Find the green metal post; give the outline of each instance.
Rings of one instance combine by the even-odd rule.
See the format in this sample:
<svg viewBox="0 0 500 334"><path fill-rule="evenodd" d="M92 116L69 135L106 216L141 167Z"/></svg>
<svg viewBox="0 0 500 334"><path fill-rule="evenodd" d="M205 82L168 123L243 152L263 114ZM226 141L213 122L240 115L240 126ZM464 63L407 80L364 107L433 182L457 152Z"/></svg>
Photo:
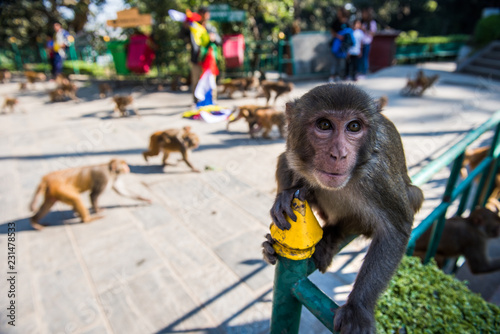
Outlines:
<svg viewBox="0 0 500 334"><path fill-rule="evenodd" d="M278 259L275 270L275 274L273 294L273 302L270 334L297 334L299 329L302 305L298 299L292 294L292 289L296 283L307 276L308 266L308 259L300 260L293 260L282 257L278 257Z"/></svg>
<svg viewBox="0 0 500 334"><path fill-rule="evenodd" d="M69 47L70 59L72 60L73 68L75 74L80 74L78 66L76 66L76 62L74 62L78 59L77 57L76 50L74 46L74 43L70 43Z"/></svg>
<svg viewBox="0 0 500 334"><path fill-rule="evenodd" d="M423 263L428 263L430 259L434 257L436 253L440 240L444 226L446 218L446 209L434 225L432 231L428 249ZM452 200L452 193L459 175L460 171L462 167L464 156L464 152L455 159L445 191L443 197L443 202L450 203Z"/></svg>
<svg viewBox="0 0 500 334"><path fill-rule="evenodd" d="M21 56L19 50L15 41L15 38L11 38L11 46L15 54L15 58L16 68L17 70L21 70L23 66L22 67L22 63Z"/></svg>
<svg viewBox="0 0 500 334"><path fill-rule="evenodd" d="M292 291L295 297L317 318L322 322L325 327L334 333L333 320L335 315L335 311L339 306L308 279L305 278L298 281L295 285Z"/></svg>

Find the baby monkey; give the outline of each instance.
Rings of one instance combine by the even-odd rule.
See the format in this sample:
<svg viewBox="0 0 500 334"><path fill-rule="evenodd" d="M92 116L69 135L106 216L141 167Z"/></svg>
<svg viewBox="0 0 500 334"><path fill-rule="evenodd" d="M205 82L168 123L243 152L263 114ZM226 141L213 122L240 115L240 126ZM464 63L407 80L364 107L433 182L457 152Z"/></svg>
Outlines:
<svg viewBox="0 0 500 334"><path fill-rule="evenodd" d="M189 152L199 146L199 137L191 131L191 127L187 126L181 129L170 129L162 131L157 131L150 136L149 149L142 153L145 160L148 161L148 157L158 155L161 151L163 152L162 165L166 167L168 157L171 152L180 152L182 155L182 160L195 172L201 172L193 166L189 160L188 157Z"/></svg>
<svg viewBox="0 0 500 334"><path fill-rule="evenodd" d="M18 105L18 101L19 102L17 98L7 97L5 97L5 99L4 103L2 107L2 113L6 112L7 107L9 109L11 113L14 112L14 108Z"/></svg>
<svg viewBox="0 0 500 334"><path fill-rule="evenodd" d="M102 217L98 216L91 217L88 210L84 205L79 194L90 189L90 198L94 212L98 213L100 210L97 202L98 198L110 183L114 191L116 191L119 195L142 201L151 202L150 200L131 193L126 189L119 176L130 172L130 168L124 160L113 159L108 163L104 164L73 168L52 172L44 176L35 193L30 206L31 211L35 211L35 207L38 197L44 193L44 202L33 217L30 219L32 227L38 230L44 228L39 222L49 211L52 206L58 201L71 205L81 218L82 222L86 223Z"/></svg>
<svg viewBox="0 0 500 334"><path fill-rule="evenodd" d="M135 114L140 117L140 115L137 109L134 104L134 98L130 95L116 95L112 97L115 104L114 112L119 112L122 117L128 116L127 106L131 105Z"/></svg>

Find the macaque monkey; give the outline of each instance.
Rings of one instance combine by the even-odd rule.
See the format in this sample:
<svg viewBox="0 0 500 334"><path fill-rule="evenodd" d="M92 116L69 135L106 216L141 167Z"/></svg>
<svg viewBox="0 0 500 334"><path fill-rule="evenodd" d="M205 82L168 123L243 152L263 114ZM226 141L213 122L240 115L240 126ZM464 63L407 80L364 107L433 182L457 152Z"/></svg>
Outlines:
<svg viewBox="0 0 500 334"><path fill-rule="evenodd" d="M41 81L46 81L46 76L44 73L32 71L25 71L24 74L28 82L28 83L33 84L36 82Z"/></svg>
<svg viewBox="0 0 500 334"><path fill-rule="evenodd" d="M102 98L105 98L109 95L107 94L112 94L112 89L110 84L106 83L103 83L99 84L99 96L102 100Z"/></svg>
<svg viewBox="0 0 500 334"><path fill-rule="evenodd" d="M294 88L293 84L289 82L279 81L276 82L272 81L264 80L260 82L260 87L263 92L255 97L266 97L266 105L268 105L270 100L272 91L276 92L273 104L275 104L278 97L285 93L289 93Z"/></svg>
<svg viewBox="0 0 500 334"><path fill-rule="evenodd" d="M127 110L127 106L131 105L133 107L134 113L138 116L140 116L137 109L134 105L134 100L132 96L133 95L116 95L112 97L115 104L114 112L119 112L122 117L127 116L128 114Z"/></svg>
<svg viewBox="0 0 500 334"><path fill-rule="evenodd" d="M244 106L235 107L229 118L226 128L227 131L229 131L229 124L230 124L238 120L243 118L247 119L249 115L253 115L258 109L266 109L267 107L268 106L248 105L242 105ZM251 126L250 128L250 132L252 130Z"/></svg>
<svg viewBox="0 0 500 334"><path fill-rule="evenodd" d="M283 112L279 112L272 108L263 108L261 109L257 109L254 113L250 114L248 110L244 109L241 111L246 119L249 125L249 130L251 138L255 138L255 133L262 128L264 129L263 138L270 139L269 133L271 132L273 125L277 126L279 130L281 138L284 138L285 119L285 115Z"/></svg>
<svg viewBox="0 0 500 334"><path fill-rule="evenodd" d="M45 194L44 202L36 213L30 220L33 227L38 230L44 228L39 222L49 211L52 206L58 201L71 205L73 209L80 217L82 222L86 223L102 217L91 217L88 210L84 205L80 197L80 193L90 190L90 198L94 212L98 213L100 209L97 202L100 195L110 184L119 195L143 201L150 202L150 200L131 193L124 186L123 181L119 178L120 174L130 173L130 169L125 161L117 159L113 159L108 163L104 164L73 168L52 172L44 176L35 193L29 209L34 212L37 200L40 195Z"/></svg>
<svg viewBox="0 0 500 334"><path fill-rule="evenodd" d="M78 97L76 96L76 92L79 88L75 84L66 79L66 80L63 79L61 84L58 85L58 89L62 90L65 97L68 97L69 99L79 101Z"/></svg>
<svg viewBox="0 0 500 334"><path fill-rule="evenodd" d="M405 252L415 213L420 209L423 199L422 191L412 184L408 175L404 152L400 136L394 124L378 111L375 101L366 93L355 85L339 84L327 84L314 88L299 99L286 104L286 114L288 130L286 151L279 156L276 173L277 185L277 195L271 210L272 221L280 229L290 229L291 225L286 219L286 214L294 221L298 220L290 206L295 194L301 200L307 200L323 223L323 238L316 246L312 259L318 269L324 273L342 244L349 236L359 234L373 238L346 304L336 310L333 321L335 330L341 333L375 333L374 308L379 296L386 287ZM274 241L269 233L263 245L264 260L272 264L276 263L277 255L273 247Z"/></svg>
<svg viewBox="0 0 500 334"><path fill-rule="evenodd" d="M12 76L10 71L6 69L0 69L0 82L5 83L10 81Z"/></svg>
<svg viewBox="0 0 500 334"><path fill-rule="evenodd" d="M56 88L56 89L49 91L49 97L51 102L61 102L65 101L65 95L63 90L59 88Z"/></svg>
<svg viewBox="0 0 500 334"><path fill-rule="evenodd" d="M245 96L246 98L246 91L253 87L256 83L256 78L252 77L244 78L230 79L229 81L222 83L223 87L222 95L227 93L228 98L232 98L232 94L236 91L241 91L244 98Z"/></svg>
<svg viewBox="0 0 500 334"><path fill-rule="evenodd" d="M473 274L486 273L500 270L500 258L493 259L489 259L487 253L487 241L491 238L496 238L500 236L500 218L497 213L485 208L478 207L472 212L468 218L457 217L453 217L446 220L442 235L439 243L435 258L439 267L442 268L445 262L446 258L455 257L462 255L466 258L468 266ZM424 260L431 234L431 229L428 229L417 241L414 254Z"/></svg>
<svg viewBox="0 0 500 334"><path fill-rule="evenodd" d="M17 98L7 97L5 97L4 103L2 107L2 113L6 111L6 110L8 107L11 113L14 112L14 108L17 106L18 102L19 102Z"/></svg>
<svg viewBox="0 0 500 334"><path fill-rule="evenodd" d="M464 180L467 177L469 172L468 169L471 171L475 169L487 156L491 146L484 146L480 147L471 149L467 149L464 154L464 159L462 165L461 172L461 176Z"/></svg>
<svg viewBox="0 0 500 334"><path fill-rule="evenodd" d="M20 91L24 91L27 90L27 82L21 82L19 85L19 89Z"/></svg>
<svg viewBox="0 0 500 334"><path fill-rule="evenodd" d="M419 70L414 80L408 77L407 81L407 85L401 90L401 94L403 95L422 96L425 91L429 88L438 80L439 76L438 74L431 76L426 77L422 70Z"/></svg>
<svg viewBox="0 0 500 334"><path fill-rule="evenodd" d="M65 75L61 74L58 74L55 79L56 84L59 85L68 85L70 82L69 77Z"/></svg>
<svg viewBox="0 0 500 334"><path fill-rule="evenodd" d="M191 164L188 158L188 154L192 149L196 149L199 145L199 138L195 133L191 132L190 126L186 126L181 129L170 129L162 131L157 131L150 136L149 149L142 153L145 160L148 162L148 157L157 155L161 152L163 152L162 165L166 167L168 157L171 152L178 152L182 154L182 160L195 172L201 172Z"/></svg>

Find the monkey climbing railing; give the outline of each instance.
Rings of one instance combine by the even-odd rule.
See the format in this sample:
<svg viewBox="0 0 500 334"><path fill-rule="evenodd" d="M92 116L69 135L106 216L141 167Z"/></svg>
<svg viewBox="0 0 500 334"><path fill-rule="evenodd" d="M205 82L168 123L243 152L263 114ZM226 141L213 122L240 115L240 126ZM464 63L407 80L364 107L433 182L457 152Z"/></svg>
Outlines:
<svg viewBox="0 0 500 334"><path fill-rule="evenodd" d="M500 129L500 111L497 111L492 117L480 126L470 132L459 142L411 178L414 185L421 186L431 180L433 176L447 166L452 164L450 173L441 203L413 230L407 248L407 255L412 255L415 247L416 240L428 229L432 227L432 234L425 260L426 264L435 255L444 226L447 210L454 201L461 197L456 214L461 215L470 203L470 209L478 205L484 206L494 186L496 171L500 165L500 147L499 143ZM271 234L276 241L277 247L278 259L275 270L271 324L270 334L285 333L298 333L302 304L325 325L333 333L333 319L338 305L309 280L308 276L317 269L310 258L314 251L314 246L321 238L321 229L315 219L310 219L310 209L306 203L294 198L292 206L299 220L303 219L300 229L294 231L295 222L290 221L293 227L285 233L271 227ZM495 129L488 155L465 179L459 182L459 173L463 163L466 148L486 132ZM469 201L473 180L480 176L480 180L473 198L472 202ZM357 236L353 236L343 245L345 246Z"/></svg>

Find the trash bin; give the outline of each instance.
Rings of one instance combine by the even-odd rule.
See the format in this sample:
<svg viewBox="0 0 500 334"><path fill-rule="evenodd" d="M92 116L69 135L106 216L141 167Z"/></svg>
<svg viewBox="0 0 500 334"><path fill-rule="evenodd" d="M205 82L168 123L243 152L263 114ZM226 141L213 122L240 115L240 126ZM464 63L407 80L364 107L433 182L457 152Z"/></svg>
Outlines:
<svg viewBox="0 0 500 334"><path fill-rule="evenodd" d="M393 30L386 31L377 32L374 36L371 46L369 56L369 60L370 72L375 72L379 70L393 65L393 61L396 51L396 45L395 40L398 36L400 32Z"/></svg>
<svg viewBox="0 0 500 334"><path fill-rule="evenodd" d="M112 41L107 43L107 49L111 52L116 71L116 73L121 75L125 75L130 73L126 66L127 56L127 47L130 41Z"/></svg>
<svg viewBox="0 0 500 334"><path fill-rule="evenodd" d="M128 47L127 62L127 67L130 71L141 74L148 73L150 69L152 62L155 57L154 52L150 46L149 37L141 34L140 34L130 36L130 42Z"/></svg>
<svg viewBox="0 0 500 334"><path fill-rule="evenodd" d="M243 65L244 57L244 50L245 46L244 37L242 34L237 34L233 35L229 35L223 36L222 52L225 60L226 68L235 68L239 67Z"/></svg>

